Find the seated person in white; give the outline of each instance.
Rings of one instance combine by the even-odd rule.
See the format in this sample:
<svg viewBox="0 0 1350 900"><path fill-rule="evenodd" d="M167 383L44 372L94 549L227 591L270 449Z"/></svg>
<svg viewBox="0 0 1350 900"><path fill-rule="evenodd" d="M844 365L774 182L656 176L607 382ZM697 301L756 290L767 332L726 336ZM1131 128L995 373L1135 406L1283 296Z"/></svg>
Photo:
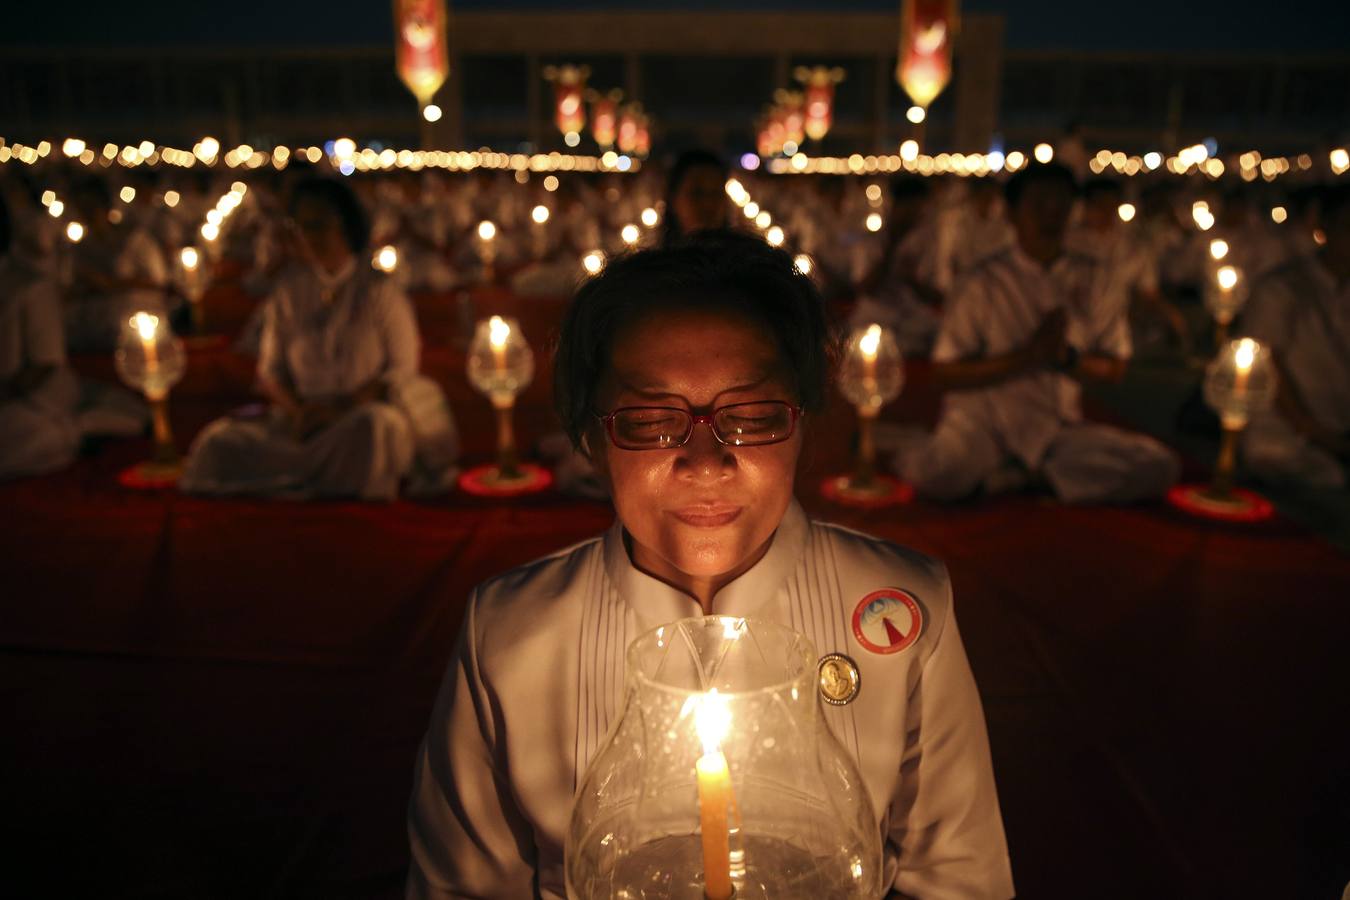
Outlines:
<svg viewBox="0 0 1350 900"><path fill-rule="evenodd" d="M1134 224L1124 222L1120 216L1125 194L1119 182L1109 177L1092 178L1084 185L1080 221L1070 232L1065 242L1070 251L1093 257L1098 263L1096 293L1103 299L1099 302L1117 304L1129 311L1130 319L1136 322L1154 321L1164 324L1176 338L1184 352L1189 350L1189 332L1183 314L1163 297L1160 287L1157 261L1152 250Z"/></svg>
<svg viewBox="0 0 1350 900"><path fill-rule="evenodd" d="M353 193L339 181L315 178L296 185L290 207L308 263L284 268L267 303L257 372L260 389L272 404L266 416L251 418L227 417L210 424L194 441L179 486L186 492L208 494L272 494L290 497L341 497L388 500L398 495L400 482L411 473L424 436L441 447L434 456L444 468L453 456L453 432L440 390L418 375L420 344L411 303L386 277L371 268L366 219Z"/></svg>
<svg viewBox="0 0 1350 900"><path fill-rule="evenodd" d="M127 318L139 310L166 317L170 307L170 269L158 242L147 229L130 220L114 225L109 189L101 176L89 174L72 187L69 215L84 226L84 236L72 251L72 269L66 298L65 323L70 350L112 350Z"/></svg>
<svg viewBox="0 0 1350 900"><path fill-rule="evenodd" d="M1241 320L1242 330L1271 350L1280 376L1276 408L1255 415L1244 433L1243 453L1246 469L1270 482L1302 484L1314 488L1345 489L1350 458L1350 186L1339 185L1322 190L1318 214L1326 243L1313 255L1297 256L1256 283Z"/></svg>
<svg viewBox="0 0 1350 900"><path fill-rule="evenodd" d="M939 326L943 294L938 287L938 256L940 229L932 207L931 191L926 178L904 174L895 178L890 185L891 206L888 213L882 255L857 286L859 298L851 318L855 328L875 322L890 327L896 334L902 351L907 355L928 355Z"/></svg>
<svg viewBox="0 0 1350 900"><path fill-rule="evenodd" d="M0 199L0 480L58 470L72 463L78 450L81 436L75 413L80 389L73 373L67 368L59 289L53 280L32 270L11 254L11 226L6 204Z"/></svg>
<svg viewBox="0 0 1350 900"><path fill-rule="evenodd" d="M618 520L607 533L491 580L475 590L418 760L409 815L412 862L406 894L412 898L563 898L564 842L575 788L620 710L624 648L639 634L674 620L706 614L761 618L808 635L818 652L847 654L861 670L861 690L851 703L825 711L826 721L859 765L883 848L886 889L912 898L1008 898L1013 887L981 706L954 617L950 580L942 563L911 550L808 518L793 498L793 478L804 440L799 418L816 414L825 399L829 337L818 290L793 267L792 257L751 236L710 232L673 247L650 250L616 261L579 291L564 322L555 369L556 404L572 440L592 457L612 496ZM896 634L855 632L850 623L880 590L911 599L915 609Z"/></svg>
<svg viewBox="0 0 1350 900"><path fill-rule="evenodd" d="M1064 236L1076 189L1070 170L1053 163L1025 168L1009 181L1006 191L1010 214L1018 239L1016 247L983 263L961 284L947 308L933 354L935 380L947 390L939 423L932 438L900 456L900 470L921 494L939 500L957 500L983 487L990 490L1007 484L1009 463L1016 471L1043 477L1055 494L1066 502L1125 502L1163 495L1180 474L1175 454L1149 437L1082 421L1080 380L1119 381L1132 351L1125 308L1095 293L1099 265L1093 258L1064 250Z"/></svg>

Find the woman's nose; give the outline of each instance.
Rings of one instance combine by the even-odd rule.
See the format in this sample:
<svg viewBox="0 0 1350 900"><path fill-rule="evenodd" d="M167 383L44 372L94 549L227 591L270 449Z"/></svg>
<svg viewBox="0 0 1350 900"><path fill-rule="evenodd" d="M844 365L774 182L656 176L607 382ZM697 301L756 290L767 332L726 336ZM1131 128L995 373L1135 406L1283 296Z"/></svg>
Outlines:
<svg viewBox="0 0 1350 900"><path fill-rule="evenodd" d="M680 454L677 460L677 472L683 477L699 481L717 481L729 477L735 468L735 458L730 447L718 441L710 423L696 423L688 442L679 449Z"/></svg>

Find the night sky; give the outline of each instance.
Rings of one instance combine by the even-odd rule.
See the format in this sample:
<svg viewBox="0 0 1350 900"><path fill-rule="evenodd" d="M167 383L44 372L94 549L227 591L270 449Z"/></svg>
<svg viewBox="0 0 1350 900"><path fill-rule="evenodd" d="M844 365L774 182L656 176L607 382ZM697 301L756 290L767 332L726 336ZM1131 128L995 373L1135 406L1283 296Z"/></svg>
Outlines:
<svg viewBox="0 0 1350 900"><path fill-rule="evenodd" d="M1007 43L1010 48L1103 51L1141 50L1240 53L1296 52L1345 55L1350 45L1350 2L1339 0L1211 0L965 0L965 12L1002 12L1007 22ZM59 2L6 3L0 45L91 46L114 47L371 45L391 40L390 0L269 0L263 3L150 0L59 3ZM899 0L706 0L549 3L538 0L452 0L453 10L597 10L724 9L778 11L826 10L897 11Z"/></svg>

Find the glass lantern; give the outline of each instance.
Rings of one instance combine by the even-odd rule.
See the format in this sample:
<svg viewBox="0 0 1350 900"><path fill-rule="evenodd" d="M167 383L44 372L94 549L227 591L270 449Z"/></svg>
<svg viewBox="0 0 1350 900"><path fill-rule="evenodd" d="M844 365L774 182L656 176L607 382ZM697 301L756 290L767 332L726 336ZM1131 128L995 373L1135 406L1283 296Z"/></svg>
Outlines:
<svg viewBox="0 0 1350 900"><path fill-rule="evenodd" d="M171 332L164 318L147 312L137 312L126 320L122 327L115 356L115 366L119 376L128 386L144 394L151 406L154 431L154 454L150 463L143 465L143 474L150 480L162 480L175 474L179 463L168 416L167 403L169 392L183 377L186 367L186 355L182 341Z"/></svg>
<svg viewBox="0 0 1350 900"><path fill-rule="evenodd" d="M513 430L513 408L516 397L528 387L534 375L534 355L515 319L493 315L490 319L479 320L467 356L467 376L471 385L489 398L497 414L498 461L496 480L510 481L522 478Z"/></svg>
<svg viewBox="0 0 1350 900"><path fill-rule="evenodd" d="M1213 260L1204 289L1204 303L1216 323L1216 346L1223 348L1228 342L1228 331L1231 323L1245 303L1248 293L1248 285L1241 269L1226 262L1227 250L1225 244L1223 256Z"/></svg>
<svg viewBox="0 0 1350 900"><path fill-rule="evenodd" d="M627 651L625 705L608 741L591 761L575 800L564 853L567 889L570 900L606 898L715 900L773 898L875 898L881 896L882 854L879 833L865 784L852 758L833 736L821 714L816 652L808 638L782 626L757 620L715 616L677 621L636 638Z"/></svg>
<svg viewBox="0 0 1350 900"><path fill-rule="evenodd" d="M900 395L904 381L903 361L897 340L889 328L874 323L855 330L849 335L839 373L838 381L841 393L857 410L859 418L859 433L855 471L840 487L841 491L866 494L890 489L876 476L874 425L882 407Z"/></svg>
<svg viewBox="0 0 1350 900"><path fill-rule="evenodd" d="M1249 337L1229 342L1207 368L1203 386L1204 399L1219 416L1223 429L1223 436L1211 493L1220 497L1231 495L1236 458L1236 447L1238 436L1248 423L1252 414L1269 409L1274 402L1278 386L1276 368L1269 352L1258 342Z"/></svg>

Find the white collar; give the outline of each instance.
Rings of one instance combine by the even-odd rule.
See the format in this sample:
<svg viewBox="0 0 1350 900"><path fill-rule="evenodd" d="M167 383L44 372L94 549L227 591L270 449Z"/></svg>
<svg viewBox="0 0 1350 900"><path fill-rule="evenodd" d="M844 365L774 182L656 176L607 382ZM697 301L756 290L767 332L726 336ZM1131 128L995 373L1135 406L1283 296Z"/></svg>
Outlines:
<svg viewBox="0 0 1350 900"><path fill-rule="evenodd" d="M321 296L326 301L330 301L341 286L352 277L356 270L356 258L353 254L337 272L329 273L323 266L315 264L311 267L316 276Z"/></svg>
<svg viewBox="0 0 1350 900"><path fill-rule="evenodd" d="M762 558L744 573L718 591L713 600L712 609L714 615L753 616L766 603L773 600L782 584L793 572L805 546L809 533L809 521L797 501L793 499L774 533L770 546ZM604 537L604 556L607 573L622 599L633 609L641 629L645 631L676 620L704 615L700 606L694 598L637 569L633 564L626 548L622 524L617 520Z"/></svg>

